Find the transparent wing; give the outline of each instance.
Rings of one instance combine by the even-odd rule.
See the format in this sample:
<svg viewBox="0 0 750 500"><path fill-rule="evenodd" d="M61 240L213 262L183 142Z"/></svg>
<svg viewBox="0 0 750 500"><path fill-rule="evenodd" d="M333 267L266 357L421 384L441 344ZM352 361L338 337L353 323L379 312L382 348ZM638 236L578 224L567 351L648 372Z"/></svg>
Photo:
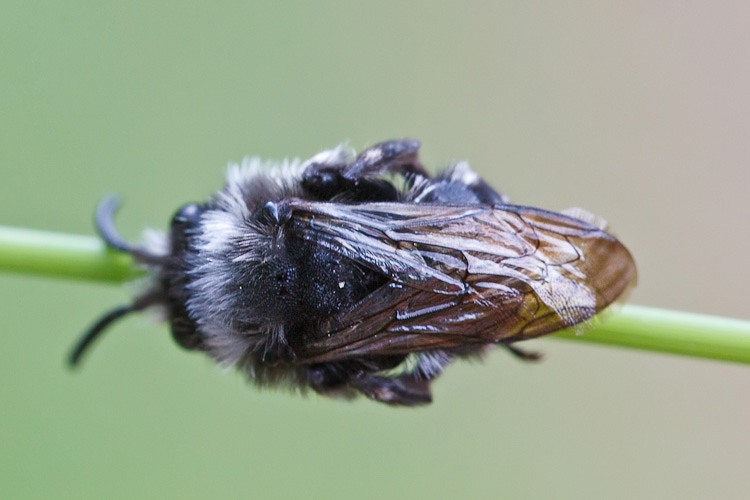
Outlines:
<svg viewBox="0 0 750 500"><path fill-rule="evenodd" d="M322 326L322 335L305 340L301 361L319 362L366 354L399 354L418 350L455 347L473 343L509 343L546 334L584 322L616 300L636 279L635 263L627 249L614 236L582 220L539 209L512 205L490 206L401 203L368 203L355 205L292 200L293 222L304 237L323 245L360 264L390 276L391 282L369 295L349 311L328 319Z"/></svg>

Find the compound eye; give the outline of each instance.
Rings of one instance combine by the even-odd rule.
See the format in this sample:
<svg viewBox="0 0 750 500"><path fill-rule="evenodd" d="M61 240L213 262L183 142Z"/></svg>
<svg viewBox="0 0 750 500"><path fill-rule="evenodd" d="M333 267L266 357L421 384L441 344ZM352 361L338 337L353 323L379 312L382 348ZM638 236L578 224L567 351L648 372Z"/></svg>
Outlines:
<svg viewBox="0 0 750 500"><path fill-rule="evenodd" d="M198 225L202 214L206 210L200 205L192 203L186 205L179 209L172 219L170 232L172 253L176 255L188 249L188 244L190 239Z"/></svg>
<svg viewBox="0 0 750 500"><path fill-rule="evenodd" d="M200 205L193 203L182 206L174 216L171 223L172 227L192 227L198 223L204 210Z"/></svg>

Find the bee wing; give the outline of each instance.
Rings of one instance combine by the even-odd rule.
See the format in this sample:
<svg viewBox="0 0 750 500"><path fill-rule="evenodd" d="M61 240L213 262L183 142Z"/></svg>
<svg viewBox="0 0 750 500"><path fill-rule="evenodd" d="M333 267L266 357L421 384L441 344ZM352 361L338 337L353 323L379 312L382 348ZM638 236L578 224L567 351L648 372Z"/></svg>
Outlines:
<svg viewBox="0 0 750 500"><path fill-rule="evenodd" d="M369 203L354 205L292 200L293 220L304 237L323 245L360 264L390 276L391 282L367 296L351 310L329 319L322 325L322 335L303 342L302 362L320 362L367 354L400 354L419 350L449 348L475 343L507 343L533 338L581 323L614 302L635 280L637 268L629 252L616 238L601 229L581 220L536 208L508 205L497 206L400 203Z"/></svg>

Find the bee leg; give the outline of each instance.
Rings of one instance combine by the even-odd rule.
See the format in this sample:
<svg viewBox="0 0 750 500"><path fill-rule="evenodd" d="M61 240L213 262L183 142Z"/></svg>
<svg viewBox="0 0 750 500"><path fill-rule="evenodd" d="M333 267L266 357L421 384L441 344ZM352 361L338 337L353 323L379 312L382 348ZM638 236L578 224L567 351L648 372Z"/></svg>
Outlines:
<svg viewBox="0 0 750 500"><path fill-rule="evenodd" d="M531 352L523 350L510 344L504 344L503 347L507 349L510 353L522 360L527 361L539 361L543 358L543 354L539 352Z"/></svg>
<svg viewBox="0 0 750 500"><path fill-rule="evenodd" d="M303 367L303 376L309 386L317 393L327 397L349 399L353 398L356 394L354 390L345 383L350 377L345 367L338 363L320 363Z"/></svg>
<svg viewBox="0 0 750 500"><path fill-rule="evenodd" d="M475 195L480 203L483 203L495 205L502 205L509 204L510 200L508 196L495 190L481 178L478 179L466 187Z"/></svg>
<svg viewBox="0 0 750 500"><path fill-rule="evenodd" d="M336 156L328 155L319 160L315 158L308 164L303 173L301 185L311 195L321 201L330 201L335 198L358 202L377 201L395 201L399 197L397 189L390 183L381 179L363 179L359 184L345 178L343 174L347 163L338 163Z"/></svg>
<svg viewBox="0 0 750 500"><path fill-rule="evenodd" d="M414 202L443 202L466 203L478 203L494 205L509 204L509 197L495 190L488 184L463 161L454 166L444 171L437 177L426 182L417 183L408 196Z"/></svg>
<svg viewBox="0 0 750 500"><path fill-rule="evenodd" d="M406 374L397 377L375 376L368 376L357 379L353 382L357 389L373 400L395 406L415 406L429 404L432 400L430 388L430 381L418 378L412 374Z"/></svg>
<svg viewBox="0 0 750 500"><path fill-rule="evenodd" d="M134 256L138 261L146 263L159 264L163 262L163 257L149 252L143 248L135 246L126 241L119 233L115 226L114 217L120 206L120 201L118 197L111 195L102 199L97 208L95 218L96 226L99 233L102 238L109 247L128 253Z"/></svg>
<svg viewBox="0 0 750 500"><path fill-rule="evenodd" d="M315 198L321 201L343 200L357 202L396 201L400 198L398 191L389 181L381 179L363 179L356 183L344 178L342 169L328 167L324 165L310 164L303 173L302 185L305 190Z"/></svg>
<svg viewBox="0 0 750 500"><path fill-rule="evenodd" d="M419 141L406 139L382 142L371 147L362 152L343 172L343 177L356 183L362 179L388 173L398 173L410 176L419 176L428 178L429 174L418 159Z"/></svg>
<svg viewBox="0 0 750 500"><path fill-rule="evenodd" d="M399 193L393 184L376 176L386 173L401 173L411 181L417 176L428 178L428 174L417 158L420 142L411 140L381 142L363 152L351 163L347 163L343 150L338 149L321 153L309 162L302 175L302 185L310 194L319 199L329 201L335 197L357 202L380 201L398 201Z"/></svg>

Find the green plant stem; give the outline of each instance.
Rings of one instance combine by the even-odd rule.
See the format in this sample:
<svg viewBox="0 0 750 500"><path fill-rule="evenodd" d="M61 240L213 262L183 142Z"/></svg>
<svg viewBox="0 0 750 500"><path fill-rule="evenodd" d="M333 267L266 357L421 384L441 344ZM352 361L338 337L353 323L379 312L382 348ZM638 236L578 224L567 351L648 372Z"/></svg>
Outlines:
<svg viewBox="0 0 750 500"><path fill-rule="evenodd" d="M123 282L143 274L136 266L130 255L110 249L97 237L66 234L0 226L0 271L62 277L76 279L113 282Z"/></svg>
<svg viewBox="0 0 750 500"><path fill-rule="evenodd" d="M555 334L555 338L584 341L659 352L743 363L750 363L750 321L633 305L624 305L613 313L604 312L603 319L594 318L595 327L580 334L567 330Z"/></svg>
<svg viewBox="0 0 750 500"><path fill-rule="evenodd" d="M745 363L750 363L750 321L630 305L624 305L615 312L605 314L594 319L594 327L580 335L568 330L555 334L555 338L583 341L704 358ZM143 274L129 255L109 249L96 237L72 235L0 226L0 271L119 283L135 278Z"/></svg>

